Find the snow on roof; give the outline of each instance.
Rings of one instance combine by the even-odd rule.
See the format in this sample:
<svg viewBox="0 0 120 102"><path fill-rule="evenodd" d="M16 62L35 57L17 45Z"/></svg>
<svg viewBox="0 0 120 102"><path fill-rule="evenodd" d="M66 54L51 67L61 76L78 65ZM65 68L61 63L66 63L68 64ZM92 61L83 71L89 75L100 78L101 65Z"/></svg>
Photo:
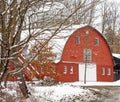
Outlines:
<svg viewBox="0 0 120 102"><path fill-rule="evenodd" d="M54 52L57 54L57 59L56 57L55 63L59 62L60 58L61 58L62 52L64 48L65 44L67 41L70 35L79 28L86 26L85 24L80 24L82 25L72 25L67 28L68 29L63 30L58 34L57 35L61 36L59 37L63 36L63 37L59 39L60 38L56 39L53 39L52 42L53 46L54 44L53 51Z"/></svg>
<svg viewBox="0 0 120 102"><path fill-rule="evenodd" d="M58 36L56 36L52 39L50 41L50 45L53 45L53 52L56 53L57 56L55 60L55 63L59 62L61 58L62 52L64 48L65 44L67 41L70 35L79 28L86 26L86 24L83 24L79 25L72 25L63 30L60 31L57 35ZM41 34L39 38L38 36L39 39L44 36L44 38L46 38L50 35L52 34L53 30L54 29L47 29L49 30L42 32L44 33L41 37ZM22 41L24 39L29 35L29 31L27 30L23 30L21 36ZM41 30L39 29L33 29L35 30L31 30L31 33L39 32ZM34 41L30 41L30 44L28 49L30 49L32 44L34 44Z"/></svg>
<svg viewBox="0 0 120 102"><path fill-rule="evenodd" d="M120 58L120 54L113 53L112 55L115 57Z"/></svg>

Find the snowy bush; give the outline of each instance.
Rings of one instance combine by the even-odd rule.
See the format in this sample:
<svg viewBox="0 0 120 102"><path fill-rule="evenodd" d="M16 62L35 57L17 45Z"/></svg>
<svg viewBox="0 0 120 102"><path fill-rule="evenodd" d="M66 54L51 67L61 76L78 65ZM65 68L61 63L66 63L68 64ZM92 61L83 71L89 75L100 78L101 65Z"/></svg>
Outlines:
<svg viewBox="0 0 120 102"><path fill-rule="evenodd" d="M90 89L83 89L83 88L79 86L75 86L70 84L58 84L60 85L50 86L42 86L42 87L40 86L32 87L31 90L33 94L34 97L38 97L39 100L36 100L36 102L44 102L42 101L47 102L96 102L97 98L97 96L94 92L89 90Z"/></svg>
<svg viewBox="0 0 120 102"><path fill-rule="evenodd" d="M59 83L52 78L48 77L44 77L44 79L39 81L36 85L39 86L51 86L59 84Z"/></svg>

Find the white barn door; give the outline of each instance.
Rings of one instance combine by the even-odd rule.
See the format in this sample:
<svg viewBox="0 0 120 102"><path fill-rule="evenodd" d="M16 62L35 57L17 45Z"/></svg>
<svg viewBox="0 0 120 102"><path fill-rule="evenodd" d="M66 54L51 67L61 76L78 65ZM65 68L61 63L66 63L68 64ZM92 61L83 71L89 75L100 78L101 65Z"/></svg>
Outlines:
<svg viewBox="0 0 120 102"><path fill-rule="evenodd" d="M86 81L90 82L91 81L95 82L96 80L97 82L97 75L96 70L97 72L96 68L96 64L87 64L86 67ZM79 64L79 81L84 81L85 67L85 63L81 64Z"/></svg>

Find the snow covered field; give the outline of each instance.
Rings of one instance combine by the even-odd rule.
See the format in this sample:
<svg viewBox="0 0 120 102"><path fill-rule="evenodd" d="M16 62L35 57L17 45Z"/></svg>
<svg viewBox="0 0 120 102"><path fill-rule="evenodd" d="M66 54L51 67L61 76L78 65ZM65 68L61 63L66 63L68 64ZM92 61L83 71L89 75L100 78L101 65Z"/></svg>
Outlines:
<svg viewBox="0 0 120 102"><path fill-rule="evenodd" d="M22 98L21 94L20 93L19 89L16 82L9 82L8 85L9 88L6 88L2 90L2 94L3 93L6 95L3 97L0 96L0 102L20 102L22 99L22 102L92 102L96 102L96 100L98 100L97 94L93 91L92 91L88 88L83 88L82 86L112 86L120 86L120 79L119 81L113 82L89 82L85 85L84 84L80 82L68 83L61 83L57 85L49 86L40 86L40 81L34 82L34 84L29 83L27 84L29 89L31 93L30 98L26 99ZM9 100L11 99L12 101ZM6 101L7 100L9 101Z"/></svg>
<svg viewBox="0 0 120 102"><path fill-rule="evenodd" d="M47 102L51 102L49 101L54 102L67 102L75 100L82 100L80 101L84 100L85 102L94 101L97 99L96 95L94 95L94 93L87 89L83 89L83 88L79 86L75 86L68 84L64 85L66 84L62 84L62 85L53 86L49 87L32 87L32 91L33 89L35 93L33 94L34 98L35 96L38 102L40 101L41 102L41 101L44 102L42 101ZM38 98L39 96L39 100Z"/></svg>

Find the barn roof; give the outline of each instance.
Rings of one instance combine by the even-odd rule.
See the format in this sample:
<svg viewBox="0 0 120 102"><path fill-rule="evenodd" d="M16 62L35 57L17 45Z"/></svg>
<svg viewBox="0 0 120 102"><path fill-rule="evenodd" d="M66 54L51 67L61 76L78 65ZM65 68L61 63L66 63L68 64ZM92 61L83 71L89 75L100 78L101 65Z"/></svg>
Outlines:
<svg viewBox="0 0 120 102"><path fill-rule="evenodd" d="M62 39L56 40L56 45L59 46L60 50L58 50L60 51L56 50L57 54L59 52L57 60L55 61L56 63L60 61L61 57L65 44L70 36L75 32L80 29L85 28L83 27L88 27L94 30L105 40L106 44L108 47L109 49L109 47L106 40L102 34L96 29L91 26L87 25L80 25L82 26L78 25L80 26L72 26L74 27L72 30L72 27L70 31L69 29L66 33L64 32L60 32L64 34L68 33L68 35L69 35L67 39ZM55 49L56 49L56 48L55 47ZM112 57L112 54L111 55Z"/></svg>
<svg viewBox="0 0 120 102"><path fill-rule="evenodd" d="M116 53L112 54L113 55L113 59L115 64L114 68L116 69L114 70L120 70L120 54L114 54Z"/></svg>
<svg viewBox="0 0 120 102"><path fill-rule="evenodd" d="M80 25L73 25L62 31L57 35L62 36L61 39L57 38L59 39L56 38L51 41L52 45L53 43L54 45L53 51L57 54L57 59L56 57L55 63L56 63L60 61L61 57L65 44L70 36L72 35L70 34L73 34L76 30L86 26L88 25L83 24L85 25L82 24Z"/></svg>
<svg viewBox="0 0 120 102"><path fill-rule="evenodd" d="M114 69L117 71L120 70L120 58L113 56L113 59L115 63Z"/></svg>
<svg viewBox="0 0 120 102"><path fill-rule="evenodd" d="M61 58L62 54L65 44L70 36L76 31L80 29L85 27L89 27L97 32L98 32L98 35L99 33L101 37L105 40L105 39L99 31L91 26L87 25L83 24L85 25L82 24L80 25L72 25L66 29L61 31L58 35L57 33L58 37L58 38L56 37L53 38L55 39L52 39L50 43L53 45L53 52L57 54L57 58L55 59L55 63L59 62ZM21 34L25 36L20 38L22 38L26 37L28 33L26 30L22 32L26 34L26 36L23 34ZM47 31L47 33L51 33L48 31ZM48 35L50 34L46 34ZM59 38L60 37L60 40Z"/></svg>
<svg viewBox="0 0 120 102"><path fill-rule="evenodd" d="M113 57L115 64L120 64L120 58L118 58L114 56Z"/></svg>

